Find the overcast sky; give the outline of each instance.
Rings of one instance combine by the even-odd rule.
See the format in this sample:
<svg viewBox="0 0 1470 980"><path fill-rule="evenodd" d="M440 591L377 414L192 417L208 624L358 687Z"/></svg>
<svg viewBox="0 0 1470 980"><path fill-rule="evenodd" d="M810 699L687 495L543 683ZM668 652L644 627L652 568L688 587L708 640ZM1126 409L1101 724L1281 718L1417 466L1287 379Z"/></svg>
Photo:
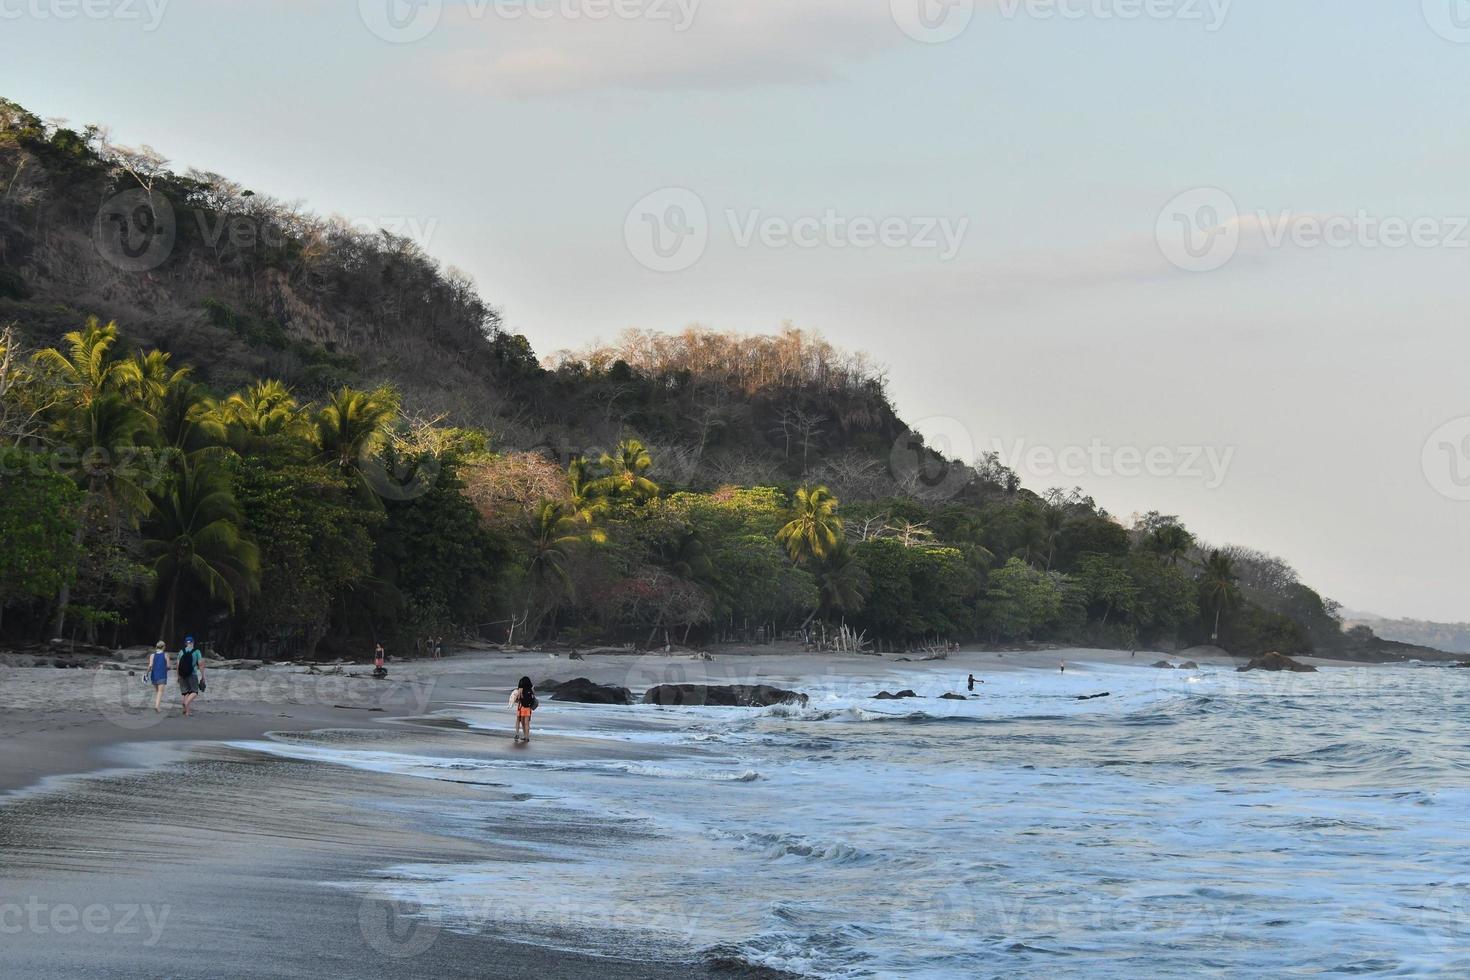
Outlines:
<svg viewBox="0 0 1470 980"><path fill-rule="evenodd" d="M1178 514L1206 540L1255 546L1286 556L1312 585L1352 607L1396 615L1469 621L1470 427L1466 290L1470 288L1470 127L1470 5L1461 0L610 0L0 0L0 92L46 117L110 124L119 143L151 143L175 162L229 174L257 190L416 236L435 257L464 269L542 353L612 337L626 327L774 330L786 319L884 363L900 413L959 454L999 449L1035 489L1079 485L1120 517L1152 509Z"/></svg>

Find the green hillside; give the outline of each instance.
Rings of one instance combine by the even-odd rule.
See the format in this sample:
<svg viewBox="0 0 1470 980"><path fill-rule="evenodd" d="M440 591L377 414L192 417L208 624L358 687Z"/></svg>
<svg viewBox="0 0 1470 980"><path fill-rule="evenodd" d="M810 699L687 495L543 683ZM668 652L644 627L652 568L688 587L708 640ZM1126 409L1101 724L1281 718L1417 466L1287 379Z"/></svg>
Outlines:
<svg viewBox="0 0 1470 980"><path fill-rule="evenodd" d="M110 146L99 129L60 129L0 99L0 446L4 450L0 523L0 633L19 643L53 635L122 643L201 634L217 649L270 657L368 649L375 638L405 649L431 635L574 642L701 643L801 634L820 644L897 650L967 641L1179 647L1215 640L1237 654L1278 651L1368 658L1404 656L1363 634L1344 636L1335 610L1279 559L1246 549L1204 546L1174 517L1152 514L1126 528L1079 491L1030 492L993 457L970 465L938 458L900 420L870 360L791 327L762 338L691 329L678 334L628 333L611 346L539 358L460 272L442 268L410 240L326 220L210 173L173 173L156 152Z"/></svg>

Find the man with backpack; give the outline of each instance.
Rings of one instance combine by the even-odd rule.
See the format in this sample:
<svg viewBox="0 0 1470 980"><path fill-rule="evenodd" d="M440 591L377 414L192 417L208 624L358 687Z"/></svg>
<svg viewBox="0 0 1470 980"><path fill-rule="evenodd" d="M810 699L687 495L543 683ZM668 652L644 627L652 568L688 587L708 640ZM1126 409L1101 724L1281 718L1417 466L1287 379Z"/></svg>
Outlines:
<svg viewBox="0 0 1470 980"><path fill-rule="evenodd" d="M204 668L202 662L202 652L196 648L192 635L185 638L184 648L179 655L177 669L183 704L183 713L185 717L191 716L192 701L205 689Z"/></svg>

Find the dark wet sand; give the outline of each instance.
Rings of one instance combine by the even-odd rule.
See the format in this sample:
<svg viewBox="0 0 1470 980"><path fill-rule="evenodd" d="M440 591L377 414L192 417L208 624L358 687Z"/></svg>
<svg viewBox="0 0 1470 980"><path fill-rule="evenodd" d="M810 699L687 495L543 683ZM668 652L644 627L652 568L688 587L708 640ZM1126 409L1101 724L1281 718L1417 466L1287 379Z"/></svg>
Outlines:
<svg viewBox="0 0 1470 980"><path fill-rule="evenodd" d="M471 977L508 976L628 978L773 976L761 971L710 964L637 962L572 954L514 942L515 906L485 912L486 920L439 926L371 891L373 873L399 863L452 863L525 859L523 855L490 852L473 835L430 831L436 801L452 793L514 805L513 789L354 771L329 764L276 759L219 743L263 738L267 732L358 729L375 742L433 734L448 740L442 751L494 754L517 751L506 736L397 722L391 711L426 706L407 698L376 713L357 706L202 703L196 717L170 717L136 730L94 711L10 711L0 722L7 749L0 766L0 837L0 973L7 977ZM540 737L533 751L551 757L571 747ZM455 699L490 700L452 684Z"/></svg>

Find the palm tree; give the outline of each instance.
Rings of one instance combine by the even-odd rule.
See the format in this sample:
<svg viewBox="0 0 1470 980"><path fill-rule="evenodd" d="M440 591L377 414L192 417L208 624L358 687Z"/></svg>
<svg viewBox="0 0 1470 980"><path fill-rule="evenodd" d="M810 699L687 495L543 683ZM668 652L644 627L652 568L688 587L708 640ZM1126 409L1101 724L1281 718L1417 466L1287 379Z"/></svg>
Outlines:
<svg viewBox="0 0 1470 980"><path fill-rule="evenodd" d="M389 428L399 412L399 397L393 389L385 386L371 391L362 391L345 386L332 394L316 416L316 435L321 459L340 468L343 472L361 474L361 464L387 445Z"/></svg>
<svg viewBox="0 0 1470 980"><path fill-rule="evenodd" d="M843 538L836 545L817 569L816 578L820 598L817 616L825 621L829 619L834 611L852 614L861 610L871 589L871 578L866 570L857 560L852 548Z"/></svg>
<svg viewBox="0 0 1470 980"><path fill-rule="evenodd" d="M644 474L652 467L652 458L646 447L637 440L627 440L620 443L616 454L603 454L599 460L599 466L605 471L605 475L593 482L588 489L596 495L611 499L629 500L635 503L643 503L658 496L661 488Z"/></svg>
<svg viewBox="0 0 1470 980"><path fill-rule="evenodd" d="M158 350L136 352L130 362L126 372L125 386L127 391L138 404L155 416L165 398L172 389L182 384L192 372L192 368L186 367L175 369L170 367L171 354Z"/></svg>
<svg viewBox="0 0 1470 980"><path fill-rule="evenodd" d="M1159 527L1148 540L1148 548L1160 556L1167 565L1172 567L1177 566L1178 562L1186 556L1194 545L1194 536L1181 525L1170 523Z"/></svg>
<svg viewBox="0 0 1470 980"><path fill-rule="evenodd" d="M584 515L589 522L594 520L605 512L607 506L606 501L599 498L596 486L597 481L592 475L591 468L582 456L572 458L567 470L570 502L574 510Z"/></svg>
<svg viewBox="0 0 1470 980"><path fill-rule="evenodd" d="M190 583L202 587L210 600L222 602L232 614L239 599L258 588L260 569L258 548L241 534L243 520L231 489L228 473L218 462L206 460L191 464L184 462L166 490L156 496L153 516L145 532L143 547L157 585L166 595L160 635L173 636L181 588Z"/></svg>
<svg viewBox="0 0 1470 980"><path fill-rule="evenodd" d="M843 531L843 523L837 512L839 501L826 486L819 486L814 488L802 487L797 490L790 519L777 533L777 541L785 545L792 559L801 562L824 559L837 547Z"/></svg>
<svg viewBox="0 0 1470 980"><path fill-rule="evenodd" d="M1063 506L1056 504L1047 507L1043 515L1041 527L1041 533L1046 551L1045 571L1050 571L1054 559L1056 548L1062 534L1069 523L1069 518Z"/></svg>
<svg viewBox="0 0 1470 980"><path fill-rule="evenodd" d="M1212 642L1218 641L1220 616L1224 608L1234 605L1240 596L1236 584L1238 579L1232 559L1218 550L1212 550L1204 564L1200 585L1201 595L1207 606L1214 605L1215 612Z"/></svg>
<svg viewBox="0 0 1470 980"><path fill-rule="evenodd" d="M606 541L606 533L593 525L587 513L563 501L543 501L533 514L529 529L531 557L527 567L528 593L526 619L530 622L532 606L537 610L537 622L530 628L533 636L539 625L539 620L556 611L563 601L574 597L575 588L567 567L571 556L579 549L591 544L600 544Z"/></svg>
<svg viewBox="0 0 1470 980"><path fill-rule="evenodd" d="M715 579L715 566L709 555L703 536L697 528L688 527L678 530L673 539L660 544L656 549L660 564L676 576L703 586Z"/></svg>
<svg viewBox="0 0 1470 980"><path fill-rule="evenodd" d="M281 381L274 379L263 379L255 382L247 388L229 395L218 407L222 419L256 436L271 436L287 431L300 421L298 402L288 387Z"/></svg>
<svg viewBox="0 0 1470 980"><path fill-rule="evenodd" d="M202 385L183 379L169 385L153 410L159 445L186 454L200 453L219 447L227 439L227 428L218 411L218 406Z"/></svg>
<svg viewBox="0 0 1470 980"><path fill-rule="evenodd" d="M151 418L116 392L108 392L66 409L56 424L58 435L63 443L78 451L81 470L79 478L85 490L84 507L90 514L100 510L112 516L123 510L130 519L148 512L152 507L146 489L139 481L142 472L129 462L140 444L151 439ZM62 585L57 598L58 609L53 636L63 636L71 592L69 582ZM79 552L82 548L90 521L84 519L78 522L74 543Z"/></svg>
<svg viewBox="0 0 1470 980"><path fill-rule="evenodd" d="M137 362L113 357L111 351L119 336L116 322L110 322L104 326L96 317L90 317L82 330L66 333L63 338L68 350L66 354L54 348L41 349L34 356L35 364L58 381L66 393L67 402L74 407L86 406L103 395L125 391L141 381Z"/></svg>

